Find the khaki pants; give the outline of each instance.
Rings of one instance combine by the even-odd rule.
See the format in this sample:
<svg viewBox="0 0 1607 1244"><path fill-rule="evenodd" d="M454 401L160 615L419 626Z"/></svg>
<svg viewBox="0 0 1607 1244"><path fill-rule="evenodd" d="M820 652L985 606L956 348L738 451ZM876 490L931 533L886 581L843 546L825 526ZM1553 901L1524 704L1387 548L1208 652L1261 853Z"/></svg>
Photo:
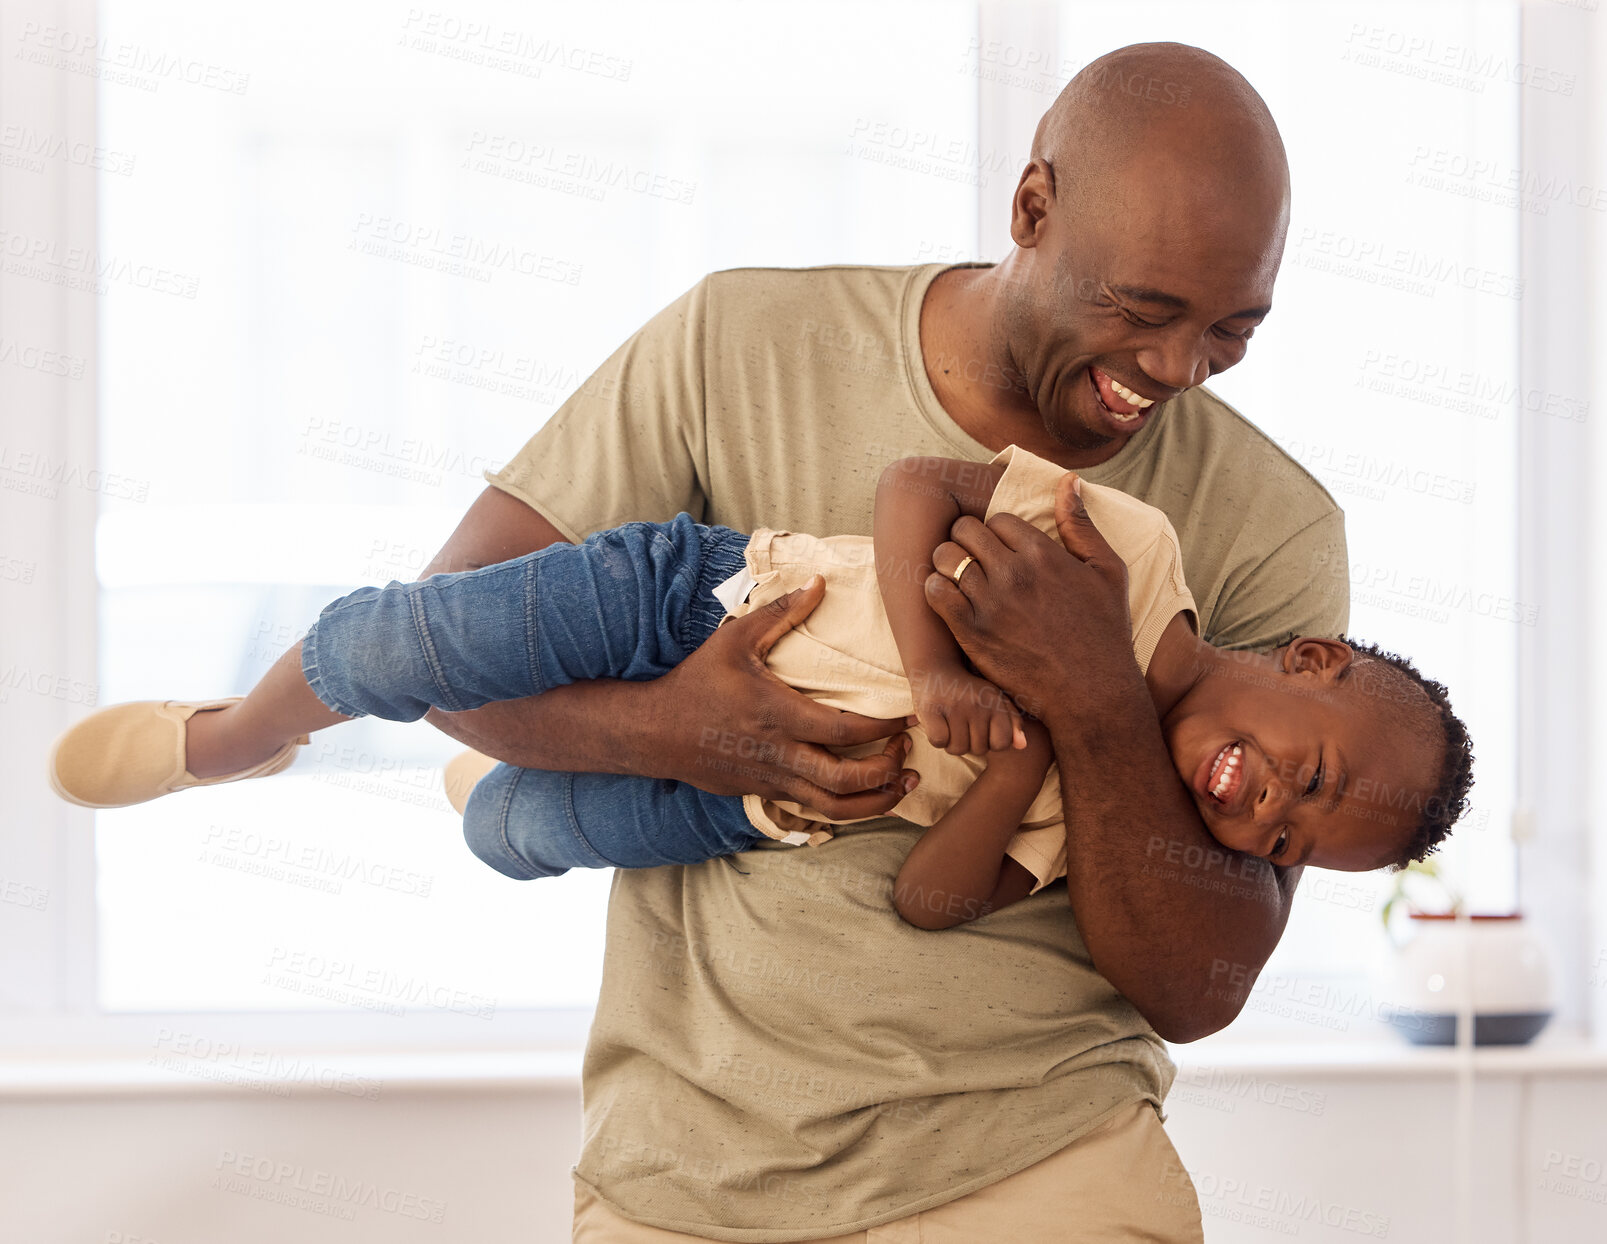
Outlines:
<svg viewBox="0 0 1607 1244"><path fill-rule="evenodd" d="M1039 1163L970 1194L932 1209L862 1231L813 1240L806 1244L972 1244L985 1240L1008 1240L1015 1244L1068 1241L1080 1244L1131 1244L1139 1240L1160 1244L1203 1244L1201 1215L1194 1189L1151 1104L1138 1102ZM613 1213L588 1187L577 1183L573 1244L671 1244L708 1238L639 1224Z"/></svg>

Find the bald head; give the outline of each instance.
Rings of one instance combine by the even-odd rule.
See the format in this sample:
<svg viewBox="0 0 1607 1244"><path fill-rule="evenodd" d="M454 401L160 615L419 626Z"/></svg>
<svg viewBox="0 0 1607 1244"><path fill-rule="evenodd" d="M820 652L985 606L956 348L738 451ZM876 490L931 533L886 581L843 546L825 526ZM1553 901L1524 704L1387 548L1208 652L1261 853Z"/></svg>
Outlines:
<svg viewBox="0 0 1607 1244"><path fill-rule="evenodd" d="M1214 189L1282 201L1288 194L1288 167L1282 141L1266 103L1241 74L1217 56L1198 48L1176 43L1148 43L1120 48L1093 61L1070 81L1040 121L1033 140L1032 155L1052 167L1057 197L1074 203L1113 183L1113 173L1163 174L1171 185L1188 185L1196 199Z"/></svg>
<svg viewBox="0 0 1607 1244"><path fill-rule="evenodd" d="M1269 313L1289 220L1289 178L1282 142L1265 103L1236 70L1208 52L1176 43L1125 47L1098 59L1075 76L1042 119L1011 200L1011 252L973 281L991 318L989 348L1018 380L1003 419L1042 421L1037 433L1053 444L1063 465L1078 467L1105 462L1176 396L1241 361L1256 328Z"/></svg>

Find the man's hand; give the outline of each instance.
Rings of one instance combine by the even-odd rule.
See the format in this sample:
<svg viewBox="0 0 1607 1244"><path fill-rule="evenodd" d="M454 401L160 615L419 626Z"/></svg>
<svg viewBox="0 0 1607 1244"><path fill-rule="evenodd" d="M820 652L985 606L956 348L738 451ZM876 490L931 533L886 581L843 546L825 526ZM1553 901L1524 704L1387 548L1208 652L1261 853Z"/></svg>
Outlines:
<svg viewBox="0 0 1607 1244"><path fill-rule="evenodd" d="M906 718L875 719L824 706L783 683L765 664L771 647L812 612L824 595L824 581L817 575L811 583L721 627L689 658L656 683L662 715L655 729L667 753L656 776L675 777L716 794L753 794L794 801L840 821L885 814L919 781L915 771L900 768L909 748ZM827 749L868 743L888 738L881 753L861 759L846 759Z"/></svg>
<svg viewBox="0 0 1607 1244"><path fill-rule="evenodd" d="M786 685L767 668L766 656L777 641L808 616L824 596L823 581L814 583L720 626L691 656L663 677L649 682L598 681L557 688L540 696L497 703L463 714L432 713L429 719L443 731L489 756L525 767L628 774L684 781L715 794L753 794L800 803L836 820L885 815L917 782L918 774L901 766L910 746L906 718L875 719L826 707ZM884 740L888 742L879 754L857 759L840 757L827 749ZM606 751L586 744L600 713L613 723Z"/></svg>
<svg viewBox="0 0 1607 1244"><path fill-rule="evenodd" d="M1045 701L1044 690L1076 686L1083 718L1097 712L1103 688L1130 693L1134 680L1143 681L1132 652L1126 566L1095 527L1074 488L1076 477L1068 474L1061 482L1056 501L1057 524L1064 546L1010 513L997 515L986 523L967 516L954 522L951 541L939 546L933 556L934 573L926 581L926 596L980 672L1013 695L1026 710L1046 721L1053 733L1056 715L1067 696ZM967 554L975 559L957 585L949 576Z"/></svg>

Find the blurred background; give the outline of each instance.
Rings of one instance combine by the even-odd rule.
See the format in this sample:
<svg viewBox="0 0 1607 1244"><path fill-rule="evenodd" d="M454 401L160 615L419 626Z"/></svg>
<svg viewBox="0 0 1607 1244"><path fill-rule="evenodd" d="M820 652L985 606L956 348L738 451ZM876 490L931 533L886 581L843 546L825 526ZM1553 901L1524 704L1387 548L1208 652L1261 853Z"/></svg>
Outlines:
<svg viewBox="0 0 1607 1244"><path fill-rule="evenodd" d="M68 1241L568 1239L569 1169L578 1141L578 1054L600 971L606 873L517 886L469 857L437 777L455 745L433 731L366 722L314 741L287 776L96 817L53 800L42 778L48 741L95 704L243 693L335 594L420 573L494 470L646 319L712 269L996 260L1008 250L1007 208L1038 117L1079 67L1120 44L1166 38L1206 46L1242 70L1273 108L1292 161L1295 207L1276 303L1245 364L1211 384L1326 486L1348 515L1353 634L1407 653L1449 688L1476 741L1475 805L1430 875L1306 873L1289 929L1241 1019L1220 1036L1180 1049L1168 1126L1200 1192L1208 1239L1582 1241L1607 1238L1607 834L1589 798L1603 734L1587 705L1607 690L1593 641L1603 596L1601 297L1607 178L1600 79L1607 47L1597 0L1418 0L1411 2L730 3L206 6L197 0L6 1L0 20L0 760L8 782L0 824L0 1161L11 1239ZM285 1181L230 1178L242 1155L375 1184L411 1210L313 1204ZM1421 1045L1457 1010L1544 1027L1525 1045Z"/></svg>

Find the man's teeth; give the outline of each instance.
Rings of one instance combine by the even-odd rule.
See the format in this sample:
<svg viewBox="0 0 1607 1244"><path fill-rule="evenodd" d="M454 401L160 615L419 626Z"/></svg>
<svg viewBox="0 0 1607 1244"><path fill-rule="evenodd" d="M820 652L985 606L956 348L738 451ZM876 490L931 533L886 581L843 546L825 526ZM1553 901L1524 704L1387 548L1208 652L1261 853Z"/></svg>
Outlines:
<svg viewBox="0 0 1607 1244"><path fill-rule="evenodd" d="M1125 401L1135 405L1140 409L1144 409L1154 404L1154 400L1145 398L1127 388L1112 378L1107 377L1110 382L1112 390Z"/></svg>
<svg viewBox="0 0 1607 1244"><path fill-rule="evenodd" d="M1233 745L1225 763L1221 763L1220 776L1211 791L1216 798L1221 799L1232 784L1233 777L1238 771L1242 754L1242 745Z"/></svg>

